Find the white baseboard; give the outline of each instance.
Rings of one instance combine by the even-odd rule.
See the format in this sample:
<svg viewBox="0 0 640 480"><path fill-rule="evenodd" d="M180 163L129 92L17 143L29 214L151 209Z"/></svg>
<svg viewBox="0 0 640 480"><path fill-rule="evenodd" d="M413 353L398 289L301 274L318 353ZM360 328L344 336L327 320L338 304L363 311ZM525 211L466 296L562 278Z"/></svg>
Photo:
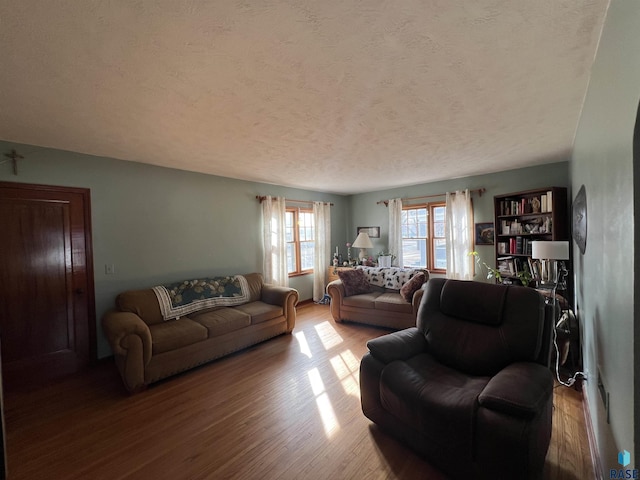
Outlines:
<svg viewBox="0 0 640 480"><path fill-rule="evenodd" d="M594 472L594 478L597 480L604 480L602 464L597 446L595 435L591 418L588 396L586 392L587 388L583 385L582 391L583 407L583 411L585 420L585 424Z"/></svg>

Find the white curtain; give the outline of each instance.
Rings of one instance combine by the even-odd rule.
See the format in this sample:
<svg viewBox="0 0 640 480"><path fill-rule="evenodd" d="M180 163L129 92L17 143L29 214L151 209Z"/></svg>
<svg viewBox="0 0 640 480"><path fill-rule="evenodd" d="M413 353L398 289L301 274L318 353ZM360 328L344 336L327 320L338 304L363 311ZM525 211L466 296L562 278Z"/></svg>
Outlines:
<svg viewBox="0 0 640 480"><path fill-rule="evenodd" d="M287 255L287 249L285 233L285 213L286 209L285 198L267 196L262 203L263 227L263 245L264 251L263 268L263 272L265 283L283 286L288 286Z"/></svg>
<svg viewBox="0 0 640 480"><path fill-rule="evenodd" d="M459 191L446 194L446 213L445 224L447 272L447 278L466 280L471 280L473 277L473 257L467 254L473 250L473 213L470 193L468 189L463 192Z"/></svg>
<svg viewBox="0 0 640 480"><path fill-rule="evenodd" d="M331 215L329 203L313 202L314 234L314 270L313 293L313 300L317 302L323 298L325 293L327 268L331 259Z"/></svg>
<svg viewBox="0 0 640 480"><path fill-rule="evenodd" d="M393 265L403 267L403 254L402 231L402 201L399 197L395 199L390 199L388 204L389 214L389 251L395 255L395 257Z"/></svg>

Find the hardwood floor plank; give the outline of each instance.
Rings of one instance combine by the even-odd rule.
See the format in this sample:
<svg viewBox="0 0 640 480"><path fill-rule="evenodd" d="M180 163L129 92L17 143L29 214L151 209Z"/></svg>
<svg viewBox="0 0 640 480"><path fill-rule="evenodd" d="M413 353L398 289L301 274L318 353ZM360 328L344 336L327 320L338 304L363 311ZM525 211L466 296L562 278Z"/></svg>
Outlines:
<svg viewBox="0 0 640 480"><path fill-rule="evenodd" d="M45 388L29 391L5 391L5 406L9 478L15 480L47 478L82 479L244 479L355 478L378 479L445 479L444 475L395 440L385 435L362 414L360 406L358 368L368 340L388 331L356 324L335 324L326 305L310 305L299 309L298 322L293 334L282 336L157 384L137 395L127 396L113 364L109 362ZM593 479L579 392L560 387L555 389L553 434L545 469L545 480Z"/></svg>

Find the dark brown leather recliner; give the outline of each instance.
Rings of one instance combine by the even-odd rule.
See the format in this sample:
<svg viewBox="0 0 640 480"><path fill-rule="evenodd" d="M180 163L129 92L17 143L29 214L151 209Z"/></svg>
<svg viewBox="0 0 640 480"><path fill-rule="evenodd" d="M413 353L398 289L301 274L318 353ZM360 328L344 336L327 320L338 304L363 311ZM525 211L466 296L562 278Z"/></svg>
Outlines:
<svg viewBox="0 0 640 480"><path fill-rule="evenodd" d="M552 417L553 375L548 367L551 328L545 318L544 299L534 289L455 280L430 279L418 311L417 326L368 341L369 352L362 359L360 370L361 403L364 414L382 429L408 445L452 478L521 479L541 477L551 435Z"/></svg>

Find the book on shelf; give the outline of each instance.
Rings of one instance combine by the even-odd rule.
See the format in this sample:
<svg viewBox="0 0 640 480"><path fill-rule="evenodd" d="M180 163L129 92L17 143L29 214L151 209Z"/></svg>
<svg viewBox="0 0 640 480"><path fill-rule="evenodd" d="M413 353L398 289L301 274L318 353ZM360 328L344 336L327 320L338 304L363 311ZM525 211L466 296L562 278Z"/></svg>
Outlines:
<svg viewBox="0 0 640 480"><path fill-rule="evenodd" d="M514 274L518 275L517 274L522 271L522 263L521 259L516 257L513 261L514 263Z"/></svg>
<svg viewBox="0 0 640 480"><path fill-rule="evenodd" d="M498 270L502 275L516 275L515 267L514 258L510 256L506 257L501 257L497 258L497 262Z"/></svg>
<svg viewBox="0 0 640 480"><path fill-rule="evenodd" d="M551 190L546 193L547 210L545 211L549 212L552 212L552 192Z"/></svg>
<svg viewBox="0 0 640 480"><path fill-rule="evenodd" d="M497 243L497 254L508 254L531 255L532 251L531 239L521 236L516 236L511 238L506 241L502 241Z"/></svg>
<svg viewBox="0 0 640 480"><path fill-rule="evenodd" d="M533 279L537 281L540 279L541 265L539 260L535 260L531 258L528 258L529 269Z"/></svg>

